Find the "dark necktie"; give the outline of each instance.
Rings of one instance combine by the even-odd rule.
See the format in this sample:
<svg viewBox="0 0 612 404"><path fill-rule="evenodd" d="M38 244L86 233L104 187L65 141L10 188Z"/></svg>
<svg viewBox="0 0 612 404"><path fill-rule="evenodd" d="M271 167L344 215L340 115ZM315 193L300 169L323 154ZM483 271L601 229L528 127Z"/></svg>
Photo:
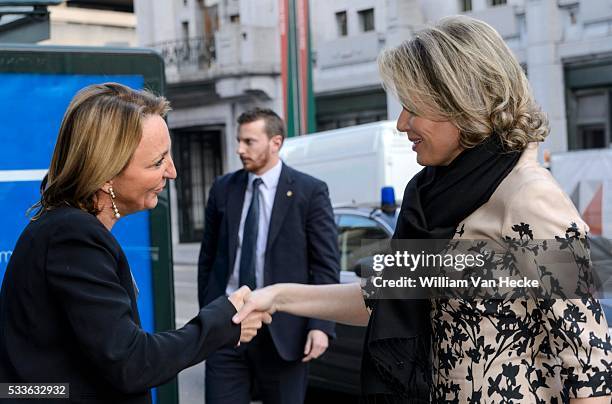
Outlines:
<svg viewBox="0 0 612 404"><path fill-rule="evenodd" d="M259 216L259 187L263 182L261 178L254 178L253 184L252 198L245 221L242 240L241 251L239 279L239 286L246 285L253 291L256 287L256 250L258 234Z"/></svg>

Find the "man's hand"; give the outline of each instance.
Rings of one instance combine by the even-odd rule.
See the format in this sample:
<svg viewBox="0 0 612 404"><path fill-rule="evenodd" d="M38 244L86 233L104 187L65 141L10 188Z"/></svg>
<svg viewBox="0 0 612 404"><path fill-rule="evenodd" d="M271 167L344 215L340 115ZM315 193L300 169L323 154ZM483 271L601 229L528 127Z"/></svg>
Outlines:
<svg viewBox="0 0 612 404"><path fill-rule="evenodd" d="M270 324L273 319L269 313L262 311L251 311L242 317L240 321L235 321L235 323L241 323L241 328L240 343L246 343L251 341L256 335L258 330L262 327L263 323ZM247 286L243 286L228 297L230 301L239 312L244 307L246 298L247 300L252 293Z"/></svg>
<svg viewBox="0 0 612 404"><path fill-rule="evenodd" d="M304 352L305 356L302 360L302 362L308 362L321 356L326 350L328 348L329 342L328 336L323 331L317 330L310 330L307 336Z"/></svg>
<svg viewBox="0 0 612 404"><path fill-rule="evenodd" d="M276 311L276 304L275 300L276 296L276 292L275 284L252 292L244 297L244 305L239 309L237 314L233 318L234 323L238 324L245 320L252 312L265 312L271 315Z"/></svg>

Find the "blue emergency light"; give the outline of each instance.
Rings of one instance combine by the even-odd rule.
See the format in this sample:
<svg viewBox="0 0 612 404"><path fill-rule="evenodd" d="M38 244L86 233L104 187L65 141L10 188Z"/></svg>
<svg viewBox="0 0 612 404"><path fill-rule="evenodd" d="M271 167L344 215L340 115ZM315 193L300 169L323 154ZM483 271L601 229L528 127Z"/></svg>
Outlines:
<svg viewBox="0 0 612 404"><path fill-rule="evenodd" d="M394 213L397 207L395 201L396 201L395 196L394 188L390 186L386 186L381 188L381 210L386 213Z"/></svg>

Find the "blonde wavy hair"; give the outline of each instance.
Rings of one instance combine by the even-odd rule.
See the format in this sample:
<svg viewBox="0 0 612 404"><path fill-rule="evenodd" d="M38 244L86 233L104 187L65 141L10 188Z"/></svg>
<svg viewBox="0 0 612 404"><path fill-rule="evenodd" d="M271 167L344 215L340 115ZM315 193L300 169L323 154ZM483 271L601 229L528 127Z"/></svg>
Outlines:
<svg viewBox="0 0 612 404"><path fill-rule="evenodd" d="M542 142L549 133L548 119L535 102L527 79L521 67L499 34L487 23L465 16L453 16L442 19L436 24L420 31L414 37L395 48L383 51L378 58L379 68L385 89L395 93L405 109L416 115L439 121L450 121L459 128L461 147L472 148L493 134L499 135L506 150L523 150L529 142Z"/></svg>
<svg viewBox="0 0 612 404"><path fill-rule="evenodd" d="M95 215L99 212L96 203L96 192L108 181L120 174L129 163L142 137L142 120L149 115L165 116L170 109L168 101L147 91L138 91L117 83L103 83L89 86L79 91L72 100L63 118L48 172L41 184L41 200L29 210L37 210L31 220L36 220L43 212L65 204L80 209Z"/></svg>

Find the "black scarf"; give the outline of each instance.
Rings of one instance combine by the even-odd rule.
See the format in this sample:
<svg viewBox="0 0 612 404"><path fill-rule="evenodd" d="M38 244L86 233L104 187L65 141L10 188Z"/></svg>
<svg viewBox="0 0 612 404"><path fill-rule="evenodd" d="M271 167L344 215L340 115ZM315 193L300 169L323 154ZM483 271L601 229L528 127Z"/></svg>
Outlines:
<svg viewBox="0 0 612 404"><path fill-rule="evenodd" d="M395 233L392 239L429 239L448 240L453 238L459 223L487 201L502 181L514 167L520 156L521 152L505 152L499 137L494 135L475 147L464 151L447 166L427 167L414 176L406 187ZM373 301L373 310L367 330L362 367L362 388L365 403L429 403L432 383L430 300L381 300Z"/></svg>

